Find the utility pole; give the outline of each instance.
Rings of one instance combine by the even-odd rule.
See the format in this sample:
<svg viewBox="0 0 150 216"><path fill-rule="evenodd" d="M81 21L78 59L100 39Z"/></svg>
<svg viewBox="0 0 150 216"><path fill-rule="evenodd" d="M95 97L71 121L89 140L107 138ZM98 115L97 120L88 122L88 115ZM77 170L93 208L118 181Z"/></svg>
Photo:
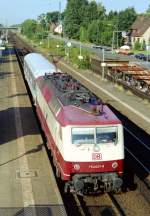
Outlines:
<svg viewBox="0 0 150 216"><path fill-rule="evenodd" d="M47 30L48 28L48 33L47 37L48 41L48 49L50 46L50 37L51 23L51 17L49 22L49 19L48 21L47 25L48 23L48 27ZM51 5L51 0L49 3L50 7Z"/></svg>
<svg viewBox="0 0 150 216"><path fill-rule="evenodd" d="M5 21L5 29L6 27L5 32L5 43L7 40L7 18Z"/></svg>
<svg viewBox="0 0 150 216"><path fill-rule="evenodd" d="M113 54L114 44L115 32L116 31L113 31L112 44L112 52Z"/></svg>
<svg viewBox="0 0 150 216"><path fill-rule="evenodd" d="M61 23L61 1L59 1L59 13L58 22L60 26Z"/></svg>
<svg viewBox="0 0 150 216"><path fill-rule="evenodd" d="M118 33L122 33L122 31L116 30L118 31L113 31L112 44L112 54L113 52L115 40L115 32L117 35L117 49L118 47Z"/></svg>

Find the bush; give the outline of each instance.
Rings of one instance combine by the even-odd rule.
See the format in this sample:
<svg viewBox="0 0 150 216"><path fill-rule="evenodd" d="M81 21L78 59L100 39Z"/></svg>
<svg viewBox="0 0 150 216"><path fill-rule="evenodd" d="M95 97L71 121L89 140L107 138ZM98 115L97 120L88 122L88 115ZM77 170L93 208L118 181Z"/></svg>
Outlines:
<svg viewBox="0 0 150 216"><path fill-rule="evenodd" d="M144 39L142 45L142 50L146 50L146 43Z"/></svg>
<svg viewBox="0 0 150 216"><path fill-rule="evenodd" d="M134 44L134 49L136 50L140 50L142 46L140 42L138 41L137 40Z"/></svg>
<svg viewBox="0 0 150 216"><path fill-rule="evenodd" d="M82 69L89 69L90 67L90 60L89 55L86 55L83 59L83 60L78 59L77 63L79 68Z"/></svg>

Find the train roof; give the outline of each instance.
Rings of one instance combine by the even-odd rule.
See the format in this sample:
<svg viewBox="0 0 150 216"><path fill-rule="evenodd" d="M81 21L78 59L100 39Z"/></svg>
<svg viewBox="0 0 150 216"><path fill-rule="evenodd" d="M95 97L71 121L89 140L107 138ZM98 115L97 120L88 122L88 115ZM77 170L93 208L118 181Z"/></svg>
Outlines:
<svg viewBox="0 0 150 216"><path fill-rule="evenodd" d="M79 107L71 106L66 107L66 106L61 109L57 117L62 126L71 125L85 125L90 126L97 125L109 125L120 124L121 122L106 105L103 105L103 113L97 114L96 114L89 110L89 112L85 112L87 111Z"/></svg>
<svg viewBox="0 0 150 216"><path fill-rule="evenodd" d="M28 66L32 72L35 78L40 77L38 76L43 76L44 74L48 74L56 72L56 69L54 65L47 60L44 56L39 53L31 53L29 54L28 54L24 57L24 61Z"/></svg>
<svg viewBox="0 0 150 216"><path fill-rule="evenodd" d="M77 81L73 79L70 75L62 73L57 73L47 77L47 76L42 77L38 79L38 84L44 96L52 111L57 117L59 122L63 125L95 125L120 124L120 121L113 112L109 109L107 105L105 105L89 90L83 86ZM93 107L93 102L97 105ZM96 110L92 109L96 106Z"/></svg>

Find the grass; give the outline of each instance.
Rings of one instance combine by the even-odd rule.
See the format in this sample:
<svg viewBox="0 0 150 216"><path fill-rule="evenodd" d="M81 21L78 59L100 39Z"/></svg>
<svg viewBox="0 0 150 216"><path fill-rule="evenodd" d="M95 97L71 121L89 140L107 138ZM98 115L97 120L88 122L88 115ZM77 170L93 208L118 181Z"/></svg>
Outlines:
<svg viewBox="0 0 150 216"><path fill-rule="evenodd" d="M150 49L149 51L145 50L133 50L131 51L135 54L142 53L146 55L148 55L149 54L150 56Z"/></svg>
<svg viewBox="0 0 150 216"><path fill-rule="evenodd" d="M83 69L89 69L90 65L90 60L89 55L90 57L90 52L84 49L82 49L82 53L80 53L80 52L80 48L72 46L71 47L67 47L65 43L61 41L56 39L50 38L49 41L46 39L45 38L42 42L42 44L40 40L34 39L30 40L27 38L24 39L27 41L38 48L44 50L50 54L52 58L56 56L63 58L73 64L75 67ZM83 56L83 60L80 60L79 57L80 54Z"/></svg>

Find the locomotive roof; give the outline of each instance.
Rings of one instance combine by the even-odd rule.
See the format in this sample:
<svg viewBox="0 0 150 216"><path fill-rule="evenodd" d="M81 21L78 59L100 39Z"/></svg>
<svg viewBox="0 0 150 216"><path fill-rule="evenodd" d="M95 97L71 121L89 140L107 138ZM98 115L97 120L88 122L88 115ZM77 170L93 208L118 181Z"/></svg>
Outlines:
<svg viewBox="0 0 150 216"><path fill-rule="evenodd" d="M62 73L57 73L39 78L38 82L41 89L45 98L49 105L52 110L59 119L62 125L66 125L70 124L75 125L87 125L116 124L120 123L120 121L109 108L105 105L89 90L83 86L77 81L73 79L70 75ZM92 99L96 105L96 106L92 104ZM96 111L92 108L96 107Z"/></svg>
<svg viewBox="0 0 150 216"><path fill-rule="evenodd" d="M27 54L24 58L24 61L28 66L32 72L35 78L36 78L45 74L47 74L54 73L56 70L55 66L46 59L45 57L38 53L29 53L31 54Z"/></svg>

